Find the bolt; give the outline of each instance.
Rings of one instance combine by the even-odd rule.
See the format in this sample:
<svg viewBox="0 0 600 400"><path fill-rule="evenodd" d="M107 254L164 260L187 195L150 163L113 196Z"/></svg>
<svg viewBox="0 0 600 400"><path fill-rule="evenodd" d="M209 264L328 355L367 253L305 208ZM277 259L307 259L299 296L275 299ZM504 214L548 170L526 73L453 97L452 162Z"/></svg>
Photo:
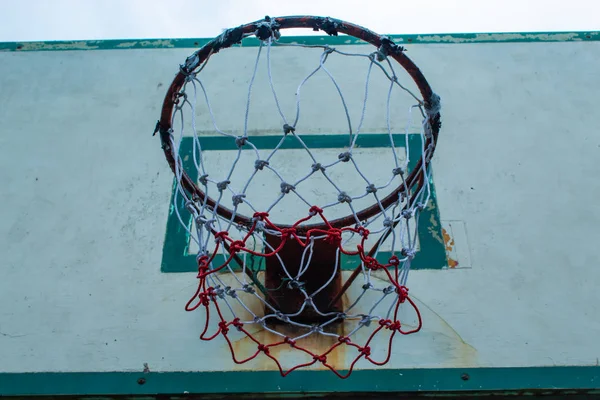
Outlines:
<svg viewBox="0 0 600 400"><path fill-rule="evenodd" d="M146 383L146 379L144 378L139 378L137 381L138 384L141 385L145 384Z"/></svg>
<svg viewBox="0 0 600 400"><path fill-rule="evenodd" d="M461 376L461 379L464 381L468 381L470 378L469 374L465 373L464 372Z"/></svg>

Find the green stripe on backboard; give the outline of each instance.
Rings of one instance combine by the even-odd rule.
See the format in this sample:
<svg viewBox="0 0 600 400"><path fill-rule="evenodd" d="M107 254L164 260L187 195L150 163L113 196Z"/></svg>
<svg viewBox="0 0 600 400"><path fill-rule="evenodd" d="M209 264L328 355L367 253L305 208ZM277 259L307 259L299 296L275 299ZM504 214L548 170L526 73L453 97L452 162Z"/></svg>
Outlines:
<svg viewBox="0 0 600 400"><path fill-rule="evenodd" d="M447 265L446 251L443 241L442 229L433 178L431 178L430 187L431 192L430 201L421 214L418 230L420 250L417 254L411 266L412 269L444 269ZM192 272L197 271L196 255L189 254L190 240L189 233L180 222L173 204L173 197L176 185L174 181L163 249L161 271L167 273ZM406 135L394 134L391 139L389 134L365 134L357 138L357 146L365 148L381 148L390 147L392 142L398 147L406 147ZM308 148L342 148L349 144L349 135L301 135L302 139ZM198 178L197 171L193 164L193 138L185 137L181 142L180 152L184 168L195 182ZM236 150L234 138L221 136L201 137L202 146L205 151ZM408 168L413 168L422 151L422 135L411 133L408 137L409 152L414 155ZM263 136L261 137L252 137L251 141L260 150L274 148L283 136ZM187 225L188 229L192 229L192 218L180 196L176 206L182 219ZM358 266L356 257L342 256L341 265L342 270L353 270ZM286 137L281 149L303 149L302 145L292 136ZM257 257L250 257L248 261L253 262L257 271L264 269L264 259ZM383 251L376 256L379 262L386 264L392 253ZM223 263L224 259L222 255L215 257L215 264Z"/></svg>
<svg viewBox="0 0 600 400"><path fill-rule="evenodd" d="M428 34L397 34L387 35L397 43L404 44L437 44L444 43L453 44L486 43L571 42L600 40L600 31L579 31L577 32L515 32L493 33L450 33ZM19 52L32 51L65 51L88 50L112 50L153 49L200 48L209 42L211 38L176 38L172 39L122 39L92 40L5 42L0 42L0 51L15 51ZM284 36L278 42L287 44L292 43L308 45L348 45L367 44L363 41L343 34L336 37L319 35L303 36ZM259 45L259 41L255 38L246 38L240 44L232 47L255 47Z"/></svg>
<svg viewBox="0 0 600 400"><path fill-rule="evenodd" d="M600 366L542 366L534 367L431 368L423 368L355 370L349 379L340 379L329 371L303 370L295 371L283 379L277 371L153 372L55 372L19 373L0 373L0 397L22 398L26 396L76 396L72 399L85 397L100 400L131 398L158 399L210 398L278 398L319 397L331 394L339 396L349 395L353 398L393 399L409 395L413 398L422 396L448 398L486 398L492 395L505 395L512 399L528 399L543 395L554 399L571 398L590 398L585 395L600 395ZM200 356L197 363L204 362Z"/></svg>

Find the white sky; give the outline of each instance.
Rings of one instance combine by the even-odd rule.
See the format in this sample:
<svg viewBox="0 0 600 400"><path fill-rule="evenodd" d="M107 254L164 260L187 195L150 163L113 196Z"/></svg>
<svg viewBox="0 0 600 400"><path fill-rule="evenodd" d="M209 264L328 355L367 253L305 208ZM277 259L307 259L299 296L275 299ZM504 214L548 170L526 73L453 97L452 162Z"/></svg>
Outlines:
<svg viewBox="0 0 600 400"><path fill-rule="evenodd" d="M223 29L262 18L266 15L275 16L304 14L335 17L362 25L380 33L430 33L534 31L591 31L600 29L600 0L324 0L94 0L0 0L0 41L99 39L212 37L220 33Z"/></svg>

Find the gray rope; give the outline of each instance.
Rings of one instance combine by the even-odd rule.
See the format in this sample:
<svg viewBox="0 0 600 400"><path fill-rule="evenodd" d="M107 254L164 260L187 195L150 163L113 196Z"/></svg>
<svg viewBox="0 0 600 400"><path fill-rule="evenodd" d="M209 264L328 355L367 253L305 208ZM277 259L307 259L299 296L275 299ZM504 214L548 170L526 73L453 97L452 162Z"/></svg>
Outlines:
<svg viewBox="0 0 600 400"><path fill-rule="evenodd" d="M175 192L173 197L175 214L189 236L199 246L198 255L210 254L211 229L216 228L237 234L242 239L249 230L233 223L239 207L247 206L254 212L263 210L271 213L287 195L293 195L309 208L313 205L301 191L319 172L336 192L335 198L320 207L324 210L336 206L347 206L357 225L370 229L370 241L379 235L390 236L391 253L402 255L398 275L399 284L405 286L416 249L420 213L431 198L430 170L426 161L431 149L424 147L431 132L429 118L439 113L440 104L439 97L434 96L425 109L423 101L401 84L387 55L379 52L369 54L349 53L327 46L280 43L273 34L259 46L247 91L243 131L241 136L224 132L218 126L205 85L198 76L205 64L187 76L181 95L182 99L175 109L171 125L179 128L178 138L171 137L169 144L175 156ZM301 280L311 266L316 240L323 240L324 236L310 238L300 257L298 271L294 276L289 272L279 254L275 254L289 285L295 286L305 298L299 309L283 314L254 290L247 277L249 257L245 251L242 255L241 273L228 264L225 268L238 286L229 288L217 274L210 275L210 279L232 315L236 315L234 303L241 307L248 318L240 318L247 324L253 324L281 337L286 336L267 326L265 321L275 318L307 331L298 335L293 341L316 334L338 337L322 329L340 319L355 324L347 336L351 336L373 321L391 317L398 296L389 286L379 287L375 284L373 272L360 263L363 279L362 290L355 300L341 313L320 311L312 299L331 283L341 265L341 252L336 251L336 268L322 285L311 293L306 292ZM347 149L334 161L323 160L307 146L298 129L302 112L301 91L307 82L321 72L327 76L334 86L343 108L350 140ZM378 70L390 81L385 108L385 122L395 167L386 182L377 186L363 170L353 155L367 112L371 74ZM320 49L319 65L300 81L297 87L295 114L291 126L283 111L273 79L272 58L274 49L281 46L295 46ZM283 133L276 146L265 154L255 146L248 136L250 107L263 44L266 45L267 71L270 89L278 113L284 124ZM203 155L202 138L198 135L196 116L198 95L202 95L215 132L234 141L237 146L236 154L223 179L213 178ZM360 57L368 60L360 117L354 132L349 107L341 88L332 72L326 66L326 62L332 53L339 56ZM180 154L181 142L186 133L184 112L189 110L193 140L193 163L204 191L218 192L214 207L208 207L207 200L190 199L180 183L184 166ZM422 171L424 183L417 194L412 193L405 180L411 155L409 139L413 108L418 108L423 118L419 135L423 161L414 166ZM405 141L405 162L400 164L399 149L395 146L392 124L392 94L397 88L417 101L411 106L404 131ZM274 156L281 150L289 134L298 142L307 161L305 173L299 178L289 179L281 171ZM274 175L280 184L279 191L267 206L259 206L248 197L249 189L257 177L266 173ZM335 182L330 172L339 168L350 168L357 172L365 186L364 192L350 194L344 187L343 182ZM367 221L359 221L353 202L371 197L381 212ZM255 155L254 168L244 182L235 181L235 171L247 150ZM378 193L399 181L406 187L395 203L388 207L383 206ZM274 248L264 239L263 232L276 236L280 234L263 226L250 236L257 251L273 252ZM293 320L308 307L328 320L318 325L303 324ZM367 314L348 314L371 292L378 292L382 295L372 304ZM216 209L225 201L225 193L231 197L233 215L227 219L218 215ZM260 318L243 300L247 297L261 304L270 312ZM386 299L393 299L382 315L374 315ZM353 232L343 235L344 247L357 238ZM190 213L190 220L186 221L179 209L182 201ZM221 245L220 254L227 259L229 253ZM373 257L379 257L381 248L377 248ZM195 233L190 228L190 223L195 225ZM219 267L211 264L210 269Z"/></svg>

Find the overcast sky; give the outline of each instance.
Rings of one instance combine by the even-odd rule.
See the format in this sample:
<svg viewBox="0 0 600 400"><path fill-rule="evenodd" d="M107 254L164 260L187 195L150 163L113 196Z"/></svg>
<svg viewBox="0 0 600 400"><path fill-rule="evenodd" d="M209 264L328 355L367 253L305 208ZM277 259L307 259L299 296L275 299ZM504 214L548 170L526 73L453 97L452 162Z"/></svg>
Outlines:
<svg viewBox="0 0 600 400"><path fill-rule="evenodd" d="M261 18L265 15L276 16L305 14L336 17L360 24L380 33L429 33L533 31L587 31L600 29L600 0L391 0L163 0L0 0L0 41L61 40L90 39L213 37L224 29Z"/></svg>

